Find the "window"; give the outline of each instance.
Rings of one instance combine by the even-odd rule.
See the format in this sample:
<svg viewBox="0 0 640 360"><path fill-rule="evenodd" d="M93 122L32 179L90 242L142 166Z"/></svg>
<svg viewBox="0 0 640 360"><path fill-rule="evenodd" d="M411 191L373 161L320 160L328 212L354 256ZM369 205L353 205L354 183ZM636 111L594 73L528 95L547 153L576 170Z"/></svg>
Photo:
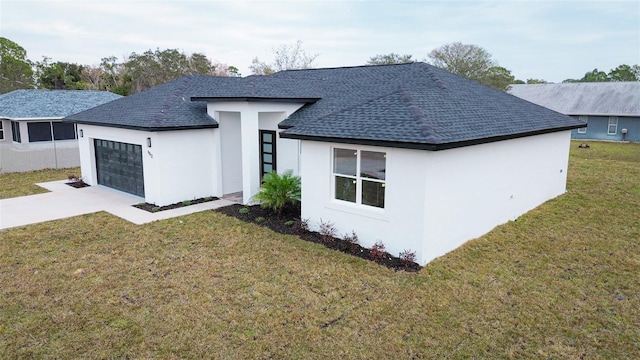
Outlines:
<svg viewBox="0 0 640 360"><path fill-rule="evenodd" d="M73 123L51 122L31 122L27 124L29 135L29 142L33 142L52 141L51 134L53 127L53 136L55 140L65 140L76 139L75 127Z"/></svg>
<svg viewBox="0 0 640 360"><path fill-rule="evenodd" d="M76 139L75 125L72 123L53 122L53 132L55 140L69 140Z"/></svg>
<svg viewBox="0 0 640 360"><path fill-rule="evenodd" d="M29 142L51 141L51 126L49 122L31 122L27 124L28 130Z"/></svg>
<svg viewBox="0 0 640 360"><path fill-rule="evenodd" d="M348 149L334 148L333 155L333 173L335 190L334 195L336 199L369 206L384 208L385 201L386 159L386 153L370 151Z"/></svg>
<svg viewBox="0 0 640 360"><path fill-rule="evenodd" d="M11 121L12 135L12 140L19 143L21 142L21 138L19 126L19 123L15 121Z"/></svg>
<svg viewBox="0 0 640 360"><path fill-rule="evenodd" d="M618 121L618 117L616 116L610 116L608 122L608 135L614 135L617 133Z"/></svg>
<svg viewBox="0 0 640 360"><path fill-rule="evenodd" d="M267 174L273 171L276 171L276 135L276 131L260 130L260 169L261 179Z"/></svg>
<svg viewBox="0 0 640 360"><path fill-rule="evenodd" d="M4 136L3 121L0 120L0 140L4 140Z"/></svg>
<svg viewBox="0 0 640 360"><path fill-rule="evenodd" d="M578 134L585 134L587 131L588 124L588 116L579 116L579 120L585 122L587 125L587 126L583 127L584 128L579 128L577 131Z"/></svg>

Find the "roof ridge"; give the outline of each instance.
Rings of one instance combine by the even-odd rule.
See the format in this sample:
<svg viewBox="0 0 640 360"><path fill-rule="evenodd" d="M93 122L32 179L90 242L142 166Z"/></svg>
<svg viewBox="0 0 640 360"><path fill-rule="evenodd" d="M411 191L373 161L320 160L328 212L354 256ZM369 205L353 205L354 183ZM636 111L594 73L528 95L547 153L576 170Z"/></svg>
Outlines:
<svg viewBox="0 0 640 360"><path fill-rule="evenodd" d="M437 140L436 133L431 125L430 126L426 120L426 117L424 113L422 108L418 105L410 91L404 87L400 87L398 90L399 95L401 96L401 100L406 104L414 118L418 126L421 135L425 137L425 139L429 139L432 141Z"/></svg>

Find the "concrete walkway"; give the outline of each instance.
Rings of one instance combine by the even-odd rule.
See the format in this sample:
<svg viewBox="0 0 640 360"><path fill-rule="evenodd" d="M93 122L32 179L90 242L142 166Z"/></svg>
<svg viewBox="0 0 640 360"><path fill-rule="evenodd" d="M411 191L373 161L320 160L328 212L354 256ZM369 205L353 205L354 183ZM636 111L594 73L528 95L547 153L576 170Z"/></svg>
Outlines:
<svg viewBox="0 0 640 360"><path fill-rule="evenodd" d="M132 205L144 202L143 198L101 186L93 186L76 189L65 184L67 180L56 181L36 184L50 191L49 193L40 194L0 200L0 230L97 212L105 211L138 225L158 220L166 219L217 208L233 204L235 202L224 199L192 205L176 209L152 213L133 207Z"/></svg>

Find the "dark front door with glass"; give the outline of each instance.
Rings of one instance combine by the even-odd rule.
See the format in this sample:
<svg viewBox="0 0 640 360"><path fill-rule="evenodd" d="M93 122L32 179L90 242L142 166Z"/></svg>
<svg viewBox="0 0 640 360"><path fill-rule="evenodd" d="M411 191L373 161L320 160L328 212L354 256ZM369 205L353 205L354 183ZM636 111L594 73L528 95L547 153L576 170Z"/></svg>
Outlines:
<svg viewBox="0 0 640 360"><path fill-rule="evenodd" d="M260 130L260 167L261 181L264 175L276 170L276 132L267 130Z"/></svg>

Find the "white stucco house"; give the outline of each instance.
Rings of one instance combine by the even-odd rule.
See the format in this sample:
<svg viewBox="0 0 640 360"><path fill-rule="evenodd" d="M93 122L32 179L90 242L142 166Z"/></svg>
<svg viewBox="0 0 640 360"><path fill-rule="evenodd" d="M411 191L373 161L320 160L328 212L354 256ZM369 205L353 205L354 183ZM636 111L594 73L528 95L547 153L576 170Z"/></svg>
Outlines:
<svg viewBox="0 0 640 360"><path fill-rule="evenodd" d="M62 123L61 119L67 116L116 99L122 96L104 91L56 90L16 90L11 92L0 95L0 172L15 172L55 168L78 167L80 164L76 131L74 123Z"/></svg>
<svg viewBox="0 0 640 360"><path fill-rule="evenodd" d="M272 75L235 78L188 76L71 116L62 121L77 123L83 180L92 185L103 185L138 195L147 202L164 205L188 199L242 192L243 203L250 203L265 172L292 170L302 178L302 215L316 229L320 220L332 222L341 234L355 230L363 247L381 240L394 255L406 249L415 250L419 264L425 263L565 192L571 130L584 126L583 122L422 63L409 64L282 71Z"/></svg>

